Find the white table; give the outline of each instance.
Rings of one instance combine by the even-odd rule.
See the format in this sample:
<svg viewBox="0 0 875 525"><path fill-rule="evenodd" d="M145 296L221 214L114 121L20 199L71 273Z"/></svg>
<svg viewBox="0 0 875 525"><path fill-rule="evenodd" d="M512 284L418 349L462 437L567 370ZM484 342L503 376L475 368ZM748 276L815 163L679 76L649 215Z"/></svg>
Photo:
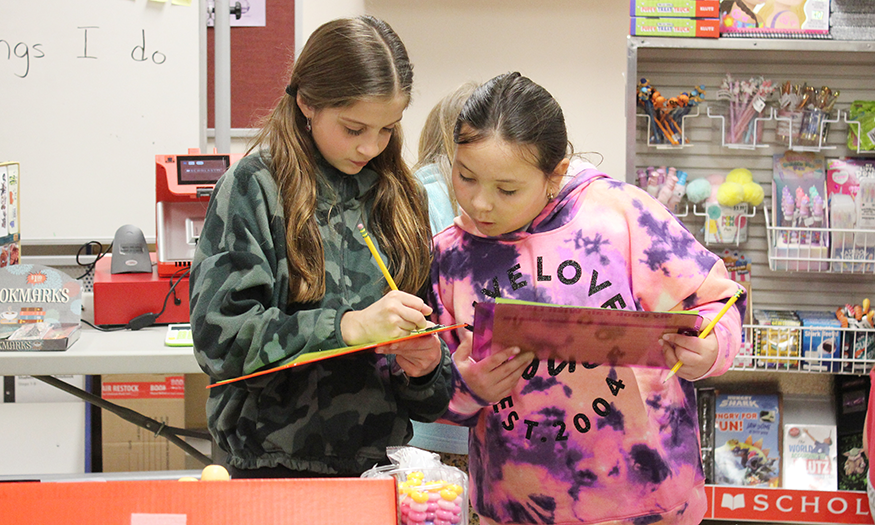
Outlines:
<svg viewBox="0 0 875 525"><path fill-rule="evenodd" d="M161 374L178 373L202 373L195 359L192 347L168 347L164 345L167 326L153 326L134 331L101 332L83 324L80 338L66 351L23 352L0 351L0 375L57 375L70 374L93 375L149 373Z"/></svg>

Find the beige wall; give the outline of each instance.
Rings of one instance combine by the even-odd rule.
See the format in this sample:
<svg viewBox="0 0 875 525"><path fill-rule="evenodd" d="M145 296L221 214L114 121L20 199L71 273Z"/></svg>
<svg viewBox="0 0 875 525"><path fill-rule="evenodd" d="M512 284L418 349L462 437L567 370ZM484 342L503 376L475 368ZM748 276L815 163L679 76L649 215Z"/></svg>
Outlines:
<svg viewBox="0 0 875 525"><path fill-rule="evenodd" d="M577 151L600 153L605 158L599 168L616 178L625 179L625 127L624 104L626 80L626 42L629 21L628 2L612 0L462 0L298 0L296 9L302 19L295 24L304 31L311 31L324 21L340 16L352 16L365 12L385 19L405 42L415 67L414 99L403 119L407 159L413 163L420 129L429 110L443 96L467 80L484 81L500 73L517 70L547 88L563 107L571 139Z"/></svg>
<svg viewBox="0 0 875 525"><path fill-rule="evenodd" d="M547 0L539 2L528 0L366 0L366 12L387 20L406 44L414 65L414 99L403 120L407 150L414 155L420 129L429 110L443 96L467 80L485 81L498 74L510 71L519 71L550 91L563 107L572 143L578 151L595 151L605 156L601 168L613 177L623 179L625 167L625 122L624 113L626 58L626 41L629 20L628 3L614 0Z"/></svg>

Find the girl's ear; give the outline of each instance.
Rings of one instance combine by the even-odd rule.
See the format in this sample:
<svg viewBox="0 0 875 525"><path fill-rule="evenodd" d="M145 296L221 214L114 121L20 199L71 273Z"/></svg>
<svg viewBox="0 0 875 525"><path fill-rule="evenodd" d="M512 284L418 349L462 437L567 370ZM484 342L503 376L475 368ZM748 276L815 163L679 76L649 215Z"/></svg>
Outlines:
<svg viewBox="0 0 875 525"><path fill-rule="evenodd" d="M299 108L304 115L308 119L313 117L314 112L313 108L305 103L301 94L297 92L296 97L296 102Z"/></svg>
<svg viewBox="0 0 875 525"><path fill-rule="evenodd" d="M570 159L566 157L559 162L553 172L548 177L548 184L553 195L558 194L561 184L562 179L566 174L570 163Z"/></svg>

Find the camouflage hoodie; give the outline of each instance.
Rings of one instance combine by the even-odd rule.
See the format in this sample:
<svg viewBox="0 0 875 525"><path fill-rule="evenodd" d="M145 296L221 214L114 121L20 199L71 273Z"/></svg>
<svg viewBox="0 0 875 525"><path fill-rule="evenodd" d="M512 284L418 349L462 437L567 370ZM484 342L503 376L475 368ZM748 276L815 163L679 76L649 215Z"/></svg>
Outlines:
<svg viewBox="0 0 875 525"><path fill-rule="evenodd" d="M328 185L322 185L316 211L325 251L326 293L321 301L307 304L289 303L289 271L286 255L284 216L273 177L262 155L251 155L236 163L220 180L210 202L191 272L191 318L196 359L213 381L239 377L301 352L345 346L338 324L346 311L365 308L382 296L386 284L356 225L368 224L369 192L379 176L367 168L350 177L323 163L320 167ZM220 447L229 453L229 464L242 469L282 465L295 470L356 475L386 459L386 447L404 444L412 437L410 418L431 422L444 412L452 392L450 358L445 349L444 362L429 376L408 381L391 357L368 352L328 360L210 389L207 411L209 429Z"/></svg>

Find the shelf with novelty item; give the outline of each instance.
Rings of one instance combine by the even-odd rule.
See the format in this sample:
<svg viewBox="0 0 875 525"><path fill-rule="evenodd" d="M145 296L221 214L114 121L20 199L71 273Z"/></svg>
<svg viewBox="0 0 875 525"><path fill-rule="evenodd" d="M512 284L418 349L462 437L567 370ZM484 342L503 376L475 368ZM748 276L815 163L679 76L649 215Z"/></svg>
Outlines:
<svg viewBox="0 0 875 525"><path fill-rule="evenodd" d="M638 84L637 93L637 104L643 113L637 113L637 117L646 119L647 137L647 145L661 149L675 149L693 146L686 134L686 122L688 118L696 118L699 114L699 105L703 100L705 93L704 85L700 85L678 95L667 99L645 78L641 78Z"/></svg>
<svg viewBox="0 0 875 525"><path fill-rule="evenodd" d="M753 314L755 325L745 324L742 347L732 365L732 370L776 372L791 372L859 375L868 373L875 362L875 331L872 327L871 318L843 326L838 314L826 311L755 310Z"/></svg>
<svg viewBox="0 0 875 525"><path fill-rule="evenodd" d="M780 85L763 77L753 77L747 80L736 80L728 73L716 91L715 99L705 104L704 115L716 122L720 139L719 146L730 149L755 150L760 148L781 147L795 151L815 151L836 150L837 146L827 142L832 124L845 124L848 129L847 149L859 155L875 151L875 102L855 100L845 110L836 107L840 92L827 86L816 89L806 83L793 85L789 80ZM698 117L706 92L704 84L672 98L665 98L645 77L638 81L636 101L638 110L637 117L646 120L646 146L661 149L685 148L693 145L687 134L686 119Z"/></svg>
<svg viewBox="0 0 875 525"><path fill-rule="evenodd" d="M718 125L721 137L720 145L725 148L754 150L755 149L780 146L793 151L807 151L814 152L834 150L838 147L827 143L831 124L841 123L848 126L848 148L857 155L864 155L871 152L871 138L860 132L864 125L862 121L853 119L851 110L836 109L824 110L816 108L788 111L781 108L766 107L742 124L734 124L730 116L733 111L725 105L718 102L706 107L706 117L720 121ZM774 127L774 140L763 139L767 124ZM864 140L857 140L857 136L862 136Z"/></svg>
<svg viewBox="0 0 875 525"><path fill-rule="evenodd" d="M752 173L744 168L733 169L727 174L715 174L704 178L690 179L687 172L671 167L650 167L637 169L639 186L665 205L678 218L686 217L690 215L704 217L703 238L705 244L738 245L747 241L748 222L757 215L757 207L762 204L764 197L764 188L754 181Z"/></svg>
<svg viewBox="0 0 875 525"><path fill-rule="evenodd" d="M855 158L825 158L817 153L789 151L773 158L772 210L765 209L769 265L772 270L864 274L875 274L875 160Z"/></svg>

